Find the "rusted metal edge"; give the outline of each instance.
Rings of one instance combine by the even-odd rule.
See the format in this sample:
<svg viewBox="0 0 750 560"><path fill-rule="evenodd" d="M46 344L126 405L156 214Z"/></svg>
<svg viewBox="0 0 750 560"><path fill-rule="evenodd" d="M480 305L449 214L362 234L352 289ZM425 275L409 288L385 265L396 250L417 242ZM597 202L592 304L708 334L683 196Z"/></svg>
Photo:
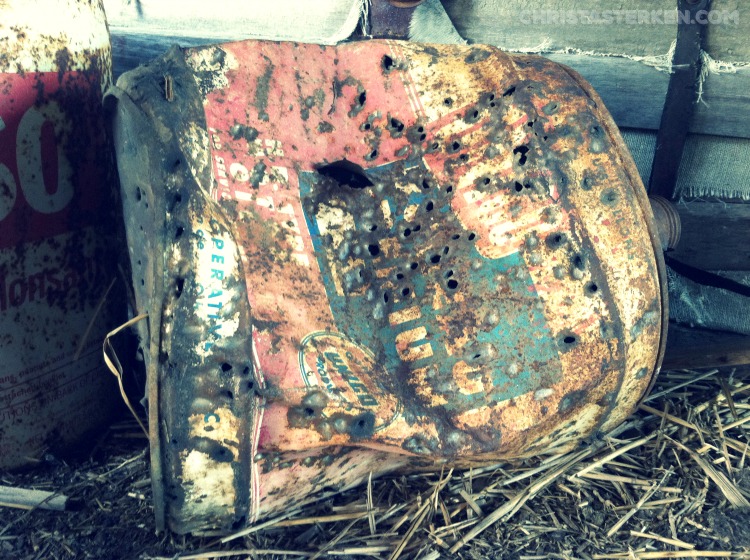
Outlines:
<svg viewBox="0 0 750 560"><path fill-rule="evenodd" d="M159 389L158 366L157 361L145 359L145 364L147 377L146 394L148 401L148 422L151 477L156 530L160 532L165 529L164 484L162 465L159 408ZM111 114L111 134L116 151L127 141L124 137L127 131L137 138L143 135L142 131L149 130L148 118L135 104L128 94L116 86L111 86L107 91L105 97L105 110ZM136 325L142 346L148 346L148 350L144 349L144 356L158 356L160 344L160 329L151 329L152 324L161 324L162 319L160 306L150 305L145 309L138 309L138 298L133 294L135 308L148 313L147 320ZM160 278L155 269L155 260L151 274L152 278ZM163 293L163 284L158 293ZM162 301L156 297L152 301ZM115 129L120 134L115 134Z"/></svg>
<svg viewBox="0 0 750 560"><path fill-rule="evenodd" d="M647 228L651 241L656 262L661 301L661 332L657 357L650 384L639 400L640 403L651 391L655 383L662 364L666 348L669 318L667 279L665 262L658 231L646 190L631 154L624 147L626 145L615 122L609 113L605 112L598 114L602 124L613 140L613 144L621 148L618 152L623 169L634 186L634 193L642 214L643 222ZM604 107L602 99L592 87L578 72L567 66L559 65L578 83L581 88L597 106Z"/></svg>

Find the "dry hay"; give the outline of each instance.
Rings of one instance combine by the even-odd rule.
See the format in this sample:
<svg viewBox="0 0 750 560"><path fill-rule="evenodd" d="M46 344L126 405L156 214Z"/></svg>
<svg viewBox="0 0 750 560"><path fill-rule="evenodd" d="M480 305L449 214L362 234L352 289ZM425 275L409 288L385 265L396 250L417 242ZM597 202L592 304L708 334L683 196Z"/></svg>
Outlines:
<svg viewBox="0 0 750 560"><path fill-rule="evenodd" d="M435 560L440 558L561 559L750 558L750 462L746 424L750 423L750 369L705 372L683 371L662 372L654 391L628 421L613 432L564 455L461 472L447 469L440 473L385 477L321 503L261 523L226 538L154 536L146 450L133 422L116 425L99 451L106 460L91 458L78 465L59 463L40 472L0 476L0 484L59 490L78 500L82 506L78 512L0 510L0 558L79 558L206 559L219 558L413 558Z"/></svg>

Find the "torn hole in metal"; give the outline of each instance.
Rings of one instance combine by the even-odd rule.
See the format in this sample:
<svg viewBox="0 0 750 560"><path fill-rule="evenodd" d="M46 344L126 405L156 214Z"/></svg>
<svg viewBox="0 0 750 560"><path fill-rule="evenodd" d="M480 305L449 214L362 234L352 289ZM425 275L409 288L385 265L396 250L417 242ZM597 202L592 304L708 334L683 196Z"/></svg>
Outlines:
<svg viewBox="0 0 750 560"><path fill-rule="evenodd" d="M658 234L642 182L613 122L596 93L576 72L540 57L507 54L488 46L430 46L394 41L371 41L334 47L253 41L174 51L124 75L109 93L137 312L150 314L140 330L149 374L153 478L157 521L178 532L230 531L385 473L414 466L466 466L569 450L584 439L612 429L632 412L659 370L666 329L664 266ZM171 100L164 97L164 75L171 76Z"/></svg>

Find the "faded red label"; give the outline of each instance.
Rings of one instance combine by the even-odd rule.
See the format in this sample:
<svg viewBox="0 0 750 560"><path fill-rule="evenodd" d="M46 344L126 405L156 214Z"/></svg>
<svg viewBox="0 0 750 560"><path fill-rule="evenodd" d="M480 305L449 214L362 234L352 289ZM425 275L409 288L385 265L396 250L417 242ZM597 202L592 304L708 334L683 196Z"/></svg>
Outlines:
<svg viewBox="0 0 750 560"><path fill-rule="evenodd" d="M96 221L101 189L105 187L101 170L108 155L104 147L99 77L96 73L71 72L63 73L0 74L0 206L0 249L39 240L90 225Z"/></svg>

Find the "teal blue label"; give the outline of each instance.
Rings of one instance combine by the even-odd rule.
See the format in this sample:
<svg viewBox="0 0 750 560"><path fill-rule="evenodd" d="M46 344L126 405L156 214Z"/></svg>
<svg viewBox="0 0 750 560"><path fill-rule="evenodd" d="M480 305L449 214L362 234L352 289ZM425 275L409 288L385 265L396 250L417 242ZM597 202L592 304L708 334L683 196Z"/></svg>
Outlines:
<svg viewBox="0 0 750 560"><path fill-rule="evenodd" d="M411 372L426 367L433 394L445 396L448 410L460 411L510 399L561 380L561 366L555 339L547 325L542 306L522 257L519 253L496 259L487 259L476 250L476 235L462 226L451 210L452 189L421 179L419 167L395 163L367 170L367 176L377 187L354 188L324 179L317 173L301 172L299 181L305 215L336 326L345 335L371 350L393 379L409 379ZM453 368L462 361L470 367L467 386L483 388L467 392L456 384ZM416 176L415 184L423 186L406 191L388 185L394 175ZM399 350L396 343L407 334L408 344ZM339 224L332 223L331 216L342 218Z"/></svg>

